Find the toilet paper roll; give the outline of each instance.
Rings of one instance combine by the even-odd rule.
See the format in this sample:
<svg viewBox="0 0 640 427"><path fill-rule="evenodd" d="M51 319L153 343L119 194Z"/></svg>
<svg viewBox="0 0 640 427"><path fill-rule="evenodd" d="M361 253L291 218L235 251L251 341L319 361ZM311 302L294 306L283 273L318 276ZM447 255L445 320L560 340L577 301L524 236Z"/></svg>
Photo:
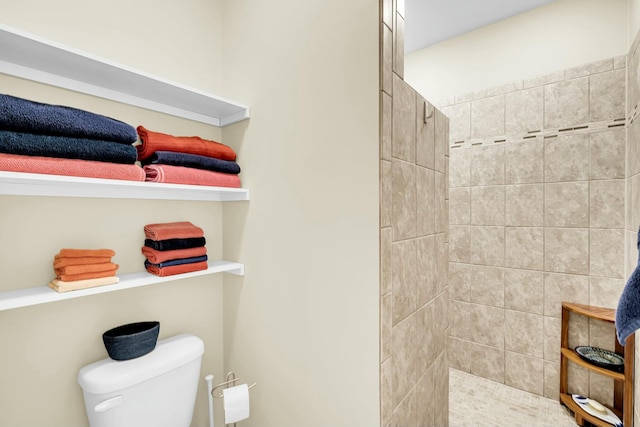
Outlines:
<svg viewBox="0 0 640 427"><path fill-rule="evenodd" d="M223 389L223 395L225 419L225 424L229 424L244 420L248 418L250 414L249 401L249 393L247 384L244 384Z"/></svg>

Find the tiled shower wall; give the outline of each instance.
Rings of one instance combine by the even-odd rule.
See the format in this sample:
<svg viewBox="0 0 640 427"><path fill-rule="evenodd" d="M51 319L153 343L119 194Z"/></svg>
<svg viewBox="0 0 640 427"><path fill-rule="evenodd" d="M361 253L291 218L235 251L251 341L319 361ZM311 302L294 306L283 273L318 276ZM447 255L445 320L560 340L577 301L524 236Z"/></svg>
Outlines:
<svg viewBox="0 0 640 427"><path fill-rule="evenodd" d="M627 191L626 197L627 201L626 218L626 245L625 252L626 256L625 269L627 278L632 273L638 263L638 252L637 245L640 222L640 125L637 118L640 111L640 59L639 47L640 43L640 32L636 37L628 55L627 67L628 71L627 82L627 122L626 169ZM634 379L634 425L640 426L640 375L638 375L638 366L640 366L640 346L636 344L635 366L636 372ZM636 343L640 343L640 333L636 332Z"/></svg>
<svg viewBox="0 0 640 427"><path fill-rule="evenodd" d="M447 188L448 176L448 120L441 112L435 109L403 80L404 51L403 47L404 11L403 1L381 0L381 94L380 194L381 334L381 426L448 426L448 364L446 344L448 332L448 290L447 286L448 244Z"/></svg>
<svg viewBox="0 0 640 427"><path fill-rule="evenodd" d="M451 123L450 188L450 332L448 355L452 367L553 399L558 399L561 314L561 301L565 301L615 308L625 282L625 60L623 56L438 102ZM570 346L590 344L613 350L615 341L613 325L574 316L571 321ZM585 394L607 404L612 404L613 381L570 364L569 377L570 392Z"/></svg>

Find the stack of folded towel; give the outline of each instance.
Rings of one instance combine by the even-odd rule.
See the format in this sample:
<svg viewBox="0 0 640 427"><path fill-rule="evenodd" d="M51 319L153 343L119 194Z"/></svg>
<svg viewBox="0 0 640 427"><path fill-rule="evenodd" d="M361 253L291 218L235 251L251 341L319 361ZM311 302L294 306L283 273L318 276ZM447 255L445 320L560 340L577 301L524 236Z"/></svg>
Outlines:
<svg viewBox="0 0 640 427"><path fill-rule="evenodd" d="M142 145L137 145L138 157L143 166L147 181L167 183L228 187L240 188L240 168L236 161L236 154L232 148L218 142L203 139L196 136L174 136L148 130L138 125L137 130Z"/></svg>
<svg viewBox="0 0 640 427"><path fill-rule="evenodd" d="M0 93L0 170L21 172L141 181L145 181L145 175L141 168L135 164L137 157L137 150L132 144L137 141L137 132L133 127L125 123L111 118L75 108L41 103Z"/></svg>
<svg viewBox="0 0 640 427"><path fill-rule="evenodd" d="M148 272L160 277L208 269L206 246L203 229L187 221L179 222L149 224L144 227L145 237L145 242L141 252L146 256L145 267Z"/></svg>
<svg viewBox="0 0 640 427"><path fill-rule="evenodd" d="M110 249L62 249L55 255L53 265L56 277L47 285L58 292L64 292L81 289L118 283L119 279L115 275L119 265L112 262L111 259L116 253Z"/></svg>

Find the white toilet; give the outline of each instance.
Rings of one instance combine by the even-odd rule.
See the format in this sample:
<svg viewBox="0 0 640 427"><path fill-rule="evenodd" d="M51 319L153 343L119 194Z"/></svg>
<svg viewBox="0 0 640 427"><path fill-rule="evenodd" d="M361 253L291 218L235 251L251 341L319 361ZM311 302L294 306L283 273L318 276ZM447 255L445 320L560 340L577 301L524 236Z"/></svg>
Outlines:
<svg viewBox="0 0 640 427"><path fill-rule="evenodd" d="M138 358L124 361L117 361L107 358L83 367L78 373L78 381L83 390L86 411L89 419L90 427L189 427L192 419L200 372L201 361L204 350L204 344L200 338L186 333L158 341L154 351Z"/></svg>

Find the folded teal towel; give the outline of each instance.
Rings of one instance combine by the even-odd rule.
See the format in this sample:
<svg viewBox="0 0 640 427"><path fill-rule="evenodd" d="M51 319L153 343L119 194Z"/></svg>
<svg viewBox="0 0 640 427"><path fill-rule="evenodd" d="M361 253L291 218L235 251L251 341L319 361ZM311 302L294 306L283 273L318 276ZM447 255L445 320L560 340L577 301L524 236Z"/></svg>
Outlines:
<svg viewBox="0 0 640 427"><path fill-rule="evenodd" d="M83 110L70 107L41 103L0 93L0 129L49 135L67 136L81 138L105 140L120 143L131 144L137 140L137 133L134 127L118 120Z"/></svg>
<svg viewBox="0 0 640 427"><path fill-rule="evenodd" d="M626 338L640 328L640 258L639 256L638 263L629 278L626 284L618 303L616 314L615 323L618 340L620 344L625 345ZM639 229L637 245L640 252L640 231Z"/></svg>
<svg viewBox="0 0 640 427"><path fill-rule="evenodd" d="M40 135L0 130L0 152L11 154L60 158L98 161L125 164L134 164L137 158L137 152L134 146L107 141L91 140L59 136Z"/></svg>

